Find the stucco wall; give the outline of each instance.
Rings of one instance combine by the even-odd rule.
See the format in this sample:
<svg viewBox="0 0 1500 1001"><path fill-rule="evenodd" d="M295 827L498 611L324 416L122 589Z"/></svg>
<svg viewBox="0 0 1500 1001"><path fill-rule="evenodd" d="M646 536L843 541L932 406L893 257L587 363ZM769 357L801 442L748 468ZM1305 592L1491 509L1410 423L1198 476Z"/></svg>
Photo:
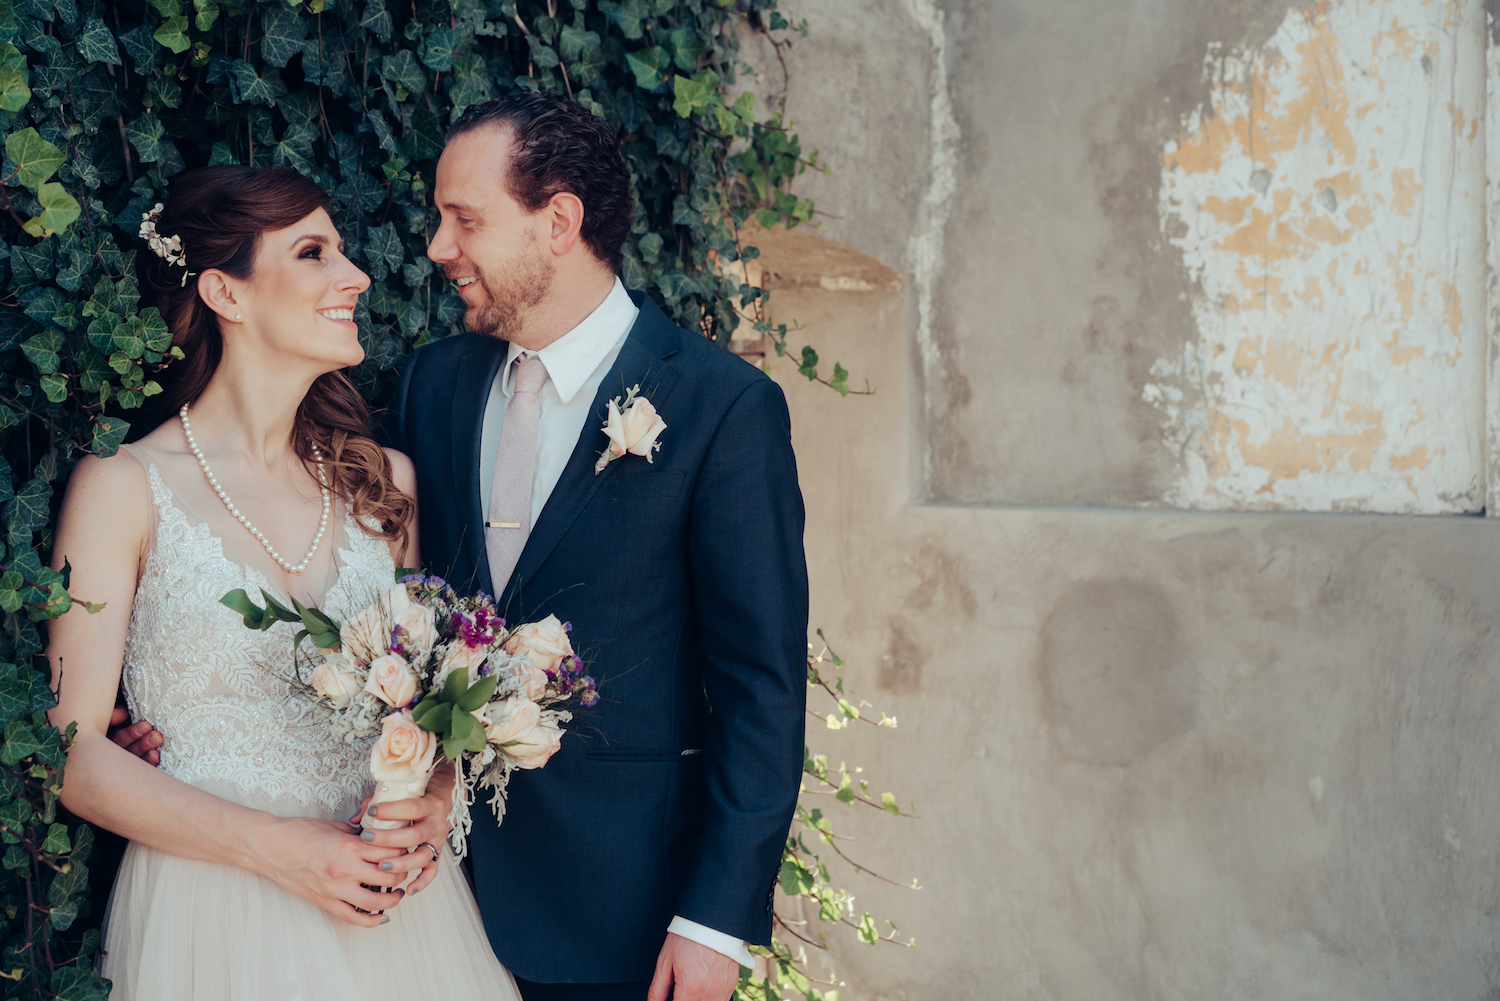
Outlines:
<svg viewBox="0 0 1500 1001"><path fill-rule="evenodd" d="M1500 819L1495 721L1500 702L1496 528L1478 517L1325 513L1353 478L1387 471L1405 421L1392 420L1364 471L1343 460L1305 471L1267 505L1263 478L1213 510L1183 493L1188 462L1148 385L1163 382L1159 360L1249 337L1369 340L1348 332L1374 310L1305 309L1290 320L1271 305L1256 331L1214 325L1213 300L1171 220L1169 142L1184 143L1225 91L1203 72L1211 45L1255 59L1288 23L1286 5L1252 2L1053 3L803 0L810 36L792 49L789 109L804 137L841 170L805 183L829 217L825 235L771 234L763 242L774 311L805 326L804 339L879 389L875 397L842 399L772 360L772 372L789 392L808 514L814 618L850 663L849 681L901 723L895 732L811 731L813 747L863 766L873 785L917 806L918 821L841 809L839 824L861 838L850 849L894 878L922 880L914 893L851 874L859 903L918 939L917 949L839 945L835 956L847 999L1500 998ZM1435 351L1442 337L1485 362L1483 243L1434 206L1448 249L1413 279L1437 313L1402 327ZM1388 2L1384 14L1447 10L1432 29L1454 40L1448 82L1468 72L1457 49L1478 22L1470 6ZM1392 510L1474 510L1484 497L1479 494L1422 478ZM1422 183L1483 214L1467 173L1452 171L1457 124L1441 101L1451 132L1432 138L1452 155ZM1258 398L1289 388L1262 365L1228 369L1220 385ZM1484 374L1459 364L1443 398L1482 411ZM1385 383L1393 360L1384 348L1350 369L1346 383ZM1461 338L1443 326L1446 279L1466 297ZM1311 368L1286 406L1306 408L1329 398ZM945 77L955 129L944 133L931 86ZM1295 8L1313 38L1339 5ZM1365 286L1372 305L1401 277L1391 266ZM821 278L858 274L868 291L833 291ZM1468 413L1451 443L1485 431L1483 414ZM1483 148L1482 101L1464 119ZM1394 212L1371 226L1398 233L1408 217ZM1393 143L1386 164L1398 170L1408 147Z"/></svg>

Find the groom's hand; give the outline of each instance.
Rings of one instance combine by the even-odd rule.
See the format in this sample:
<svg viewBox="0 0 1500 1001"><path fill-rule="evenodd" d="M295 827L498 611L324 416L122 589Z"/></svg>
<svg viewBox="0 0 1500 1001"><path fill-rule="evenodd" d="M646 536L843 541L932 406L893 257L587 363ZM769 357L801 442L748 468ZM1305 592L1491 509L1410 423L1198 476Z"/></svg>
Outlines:
<svg viewBox="0 0 1500 1001"><path fill-rule="evenodd" d="M646 1001L700 1001L727 1001L739 981L739 966L736 961L708 947L670 932L659 956Z"/></svg>
<svg viewBox="0 0 1500 1001"><path fill-rule="evenodd" d="M110 739L125 749L153 766L159 765L161 760L159 750L164 741L162 736L149 721L143 721L130 725L128 710L123 706L116 706L112 712L107 732Z"/></svg>

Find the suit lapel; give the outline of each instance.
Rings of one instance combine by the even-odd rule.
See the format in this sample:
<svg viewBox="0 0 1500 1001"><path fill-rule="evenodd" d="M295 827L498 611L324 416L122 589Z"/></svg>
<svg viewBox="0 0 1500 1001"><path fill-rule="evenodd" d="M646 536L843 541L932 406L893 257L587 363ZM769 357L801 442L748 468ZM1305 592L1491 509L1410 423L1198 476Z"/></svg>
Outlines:
<svg viewBox="0 0 1500 1001"><path fill-rule="evenodd" d="M452 402L452 439L455 500L461 525L460 552L467 556L479 587L489 591L489 571L485 546L484 525L480 484L480 452L485 408L495 376L506 355L508 343L491 338L483 338L461 359Z"/></svg>
<svg viewBox="0 0 1500 1001"><path fill-rule="evenodd" d="M609 442L602 429L610 399L624 396L627 389L639 385L642 395L659 408L664 403L678 377L677 367L663 363L677 352L677 329L648 296L635 292L630 293L641 311L613 366L600 384L581 434L558 481L529 536L499 607L506 609L522 583L530 581L617 463L610 463L601 474L594 471L596 460Z"/></svg>

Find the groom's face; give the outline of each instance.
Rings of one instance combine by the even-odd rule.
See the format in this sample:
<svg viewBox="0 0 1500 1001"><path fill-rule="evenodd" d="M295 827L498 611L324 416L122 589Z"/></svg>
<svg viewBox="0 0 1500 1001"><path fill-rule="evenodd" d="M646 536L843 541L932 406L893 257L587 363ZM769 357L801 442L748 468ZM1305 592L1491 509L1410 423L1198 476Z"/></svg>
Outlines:
<svg viewBox="0 0 1500 1001"><path fill-rule="evenodd" d="M472 332L514 340L523 335L528 313L547 298L555 275L542 212L530 213L507 191L504 175L510 144L508 131L497 127L483 127L453 138L442 155L436 171L435 199L442 221L427 253L459 287L459 293L467 308L464 321Z"/></svg>

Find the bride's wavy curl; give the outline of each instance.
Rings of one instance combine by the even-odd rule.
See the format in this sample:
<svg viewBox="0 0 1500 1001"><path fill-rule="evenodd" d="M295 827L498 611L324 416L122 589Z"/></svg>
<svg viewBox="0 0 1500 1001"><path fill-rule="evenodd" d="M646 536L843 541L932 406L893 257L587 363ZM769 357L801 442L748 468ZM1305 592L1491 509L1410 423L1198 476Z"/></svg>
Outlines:
<svg viewBox="0 0 1500 1001"><path fill-rule="evenodd" d="M161 235L180 235L191 273L217 269L242 280L250 279L262 233L292 225L317 209L329 207L329 198L316 184L289 167L252 168L224 165L193 170L177 180L156 225ZM317 378L295 413L292 447L313 476L312 443L322 451L332 490L346 502L363 529L372 536L405 545L416 514L414 500L395 485L390 460L370 435L370 413L366 402L342 372L332 372ZM223 340L219 316L202 301L191 278L183 285L183 270L148 252L137 254L137 269L145 285L159 296L159 308L185 358L170 365L163 383L169 413L199 398L223 359Z"/></svg>

